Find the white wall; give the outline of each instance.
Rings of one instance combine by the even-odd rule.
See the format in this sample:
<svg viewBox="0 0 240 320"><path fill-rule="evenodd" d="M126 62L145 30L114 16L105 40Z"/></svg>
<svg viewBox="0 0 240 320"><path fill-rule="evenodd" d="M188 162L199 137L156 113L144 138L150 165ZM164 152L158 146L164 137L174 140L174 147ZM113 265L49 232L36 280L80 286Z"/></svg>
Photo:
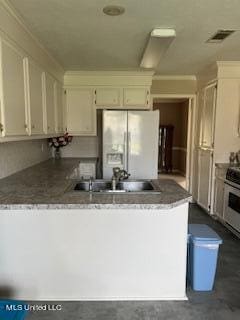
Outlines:
<svg viewBox="0 0 240 320"><path fill-rule="evenodd" d="M41 139L43 140L24 141L12 142L4 143L0 144L0 179L12 174L43 161L47 160L51 157L50 150L48 146L47 139Z"/></svg>
<svg viewBox="0 0 240 320"><path fill-rule="evenodd" d="M186 80L185 78L181 79L175 80L173 76L172 80L171 78L162 76L160 80L158 77L153 78L151 89L151 94L195 94L197 85L196 79L190 79Z"/></svg>

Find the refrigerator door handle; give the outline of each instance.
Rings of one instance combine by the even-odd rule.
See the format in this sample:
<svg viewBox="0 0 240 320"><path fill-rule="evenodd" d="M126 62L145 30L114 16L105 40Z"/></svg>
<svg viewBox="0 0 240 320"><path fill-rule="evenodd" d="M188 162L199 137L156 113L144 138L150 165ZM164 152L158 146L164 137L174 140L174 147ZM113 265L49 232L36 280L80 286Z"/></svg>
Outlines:
<svg viewBox="0 0 240 320"><path fill-rule="evenodd" d="M127 132L124 132L124 149L123 162L123 166L124 170L128 170L128 155L127 140Z"/></svg>

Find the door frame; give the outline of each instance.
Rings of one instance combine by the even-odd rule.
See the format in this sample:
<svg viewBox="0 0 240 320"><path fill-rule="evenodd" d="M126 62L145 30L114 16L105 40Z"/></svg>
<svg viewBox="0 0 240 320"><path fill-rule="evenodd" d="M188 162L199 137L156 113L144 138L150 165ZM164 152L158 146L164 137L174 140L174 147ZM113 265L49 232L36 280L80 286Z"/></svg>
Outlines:
<svg viewBox="0 0 240 320"><path fill-rule="evenodd" d="M188 120L187 137L187 141L186 164L186 188L191 194L192 192L193 187L194 161L194 150L195 146L194 139L196 131L196 94L152 94L151 97L151 104L153 107L153 103L155 98L171 99L182 99L180 98L186 99L189 101L188 106ZM160 116L161 118L161 113Z"/></svg>

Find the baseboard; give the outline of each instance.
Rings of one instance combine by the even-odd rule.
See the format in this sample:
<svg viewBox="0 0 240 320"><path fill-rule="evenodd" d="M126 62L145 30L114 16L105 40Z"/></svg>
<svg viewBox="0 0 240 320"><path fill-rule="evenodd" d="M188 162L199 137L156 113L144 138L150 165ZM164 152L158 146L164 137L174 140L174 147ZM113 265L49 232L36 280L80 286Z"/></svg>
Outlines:
<svg viewBox="0 0 240 320"><path fill-rule="evenodd" d="M177 169L173 169L172 171L166 172L162 171L158 171L158 174L178 174L183 176L186 177L186 173L183 172Z"/></svg>

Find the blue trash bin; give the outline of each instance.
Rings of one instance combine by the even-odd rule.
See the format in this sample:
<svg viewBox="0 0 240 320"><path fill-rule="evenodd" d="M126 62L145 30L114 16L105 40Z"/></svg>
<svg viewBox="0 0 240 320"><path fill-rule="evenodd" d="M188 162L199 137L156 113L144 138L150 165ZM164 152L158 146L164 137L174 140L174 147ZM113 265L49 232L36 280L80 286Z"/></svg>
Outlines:
<svg viewBox="0 0 240 320"><path fill-rule="evenodd" d="M23 301L9 300L1 300L0 298L0 320L24 320L28 312L26 303L22 302Z"/></svg>
<svg viewBox="0 0 240 320"><path fill-rule="evenodd" d="M192 289L196 291L211 291L213 288L216 270L218 255L219 245L222 244L222 239L218 236L216 232L212 230L209 226L202 224L190 224L189 227L190 240L189 247L189 271L188 275Z"/></svg>

